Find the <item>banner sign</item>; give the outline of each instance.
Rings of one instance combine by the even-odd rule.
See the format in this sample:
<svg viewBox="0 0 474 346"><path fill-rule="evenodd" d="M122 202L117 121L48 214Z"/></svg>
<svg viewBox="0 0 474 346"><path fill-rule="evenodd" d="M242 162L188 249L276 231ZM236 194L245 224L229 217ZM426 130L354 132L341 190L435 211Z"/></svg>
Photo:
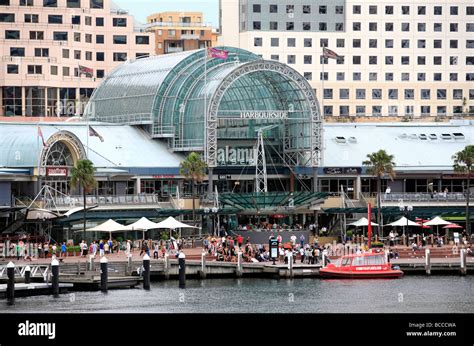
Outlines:
<svg viewBox="0 0 474 346"><path fill-rule="evenodd" d="M46 170L46 176L51 177L67 177L68 175L68 168L66 167L47 167Z"/></svg>
<svg viewBox="0 0 474 346"><path fill-rule="evenodd" d="M360 167L325 167L323 171L324 171L324 174L332 175L351 174L361 174L362 170Z"/></svg>

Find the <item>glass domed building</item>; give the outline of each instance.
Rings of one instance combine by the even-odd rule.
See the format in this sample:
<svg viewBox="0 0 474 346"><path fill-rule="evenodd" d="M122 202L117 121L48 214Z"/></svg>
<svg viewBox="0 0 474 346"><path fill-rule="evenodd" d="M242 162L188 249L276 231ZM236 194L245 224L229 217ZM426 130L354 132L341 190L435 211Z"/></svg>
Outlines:
<svg viewBox="0 0 474 346"><path fill-rule="evenodd" d="M86 113L90 120L104 122L140 126L155 140L166 141L169 151L186 153L193 151L202 153L209 169L212 190L212 174L227 173L240 167L255 167L264 150L263 158L269 167L269 175L278 173L278 169L299 169L309 173L314 171L319 164L321 143L321 115L314 91L304 77L288 66L278 62L265 60L250 52L232 47L219 47L228 52L227 59L212 58L204 49L173 54L143 58L126 62L111 73L95 91L88 106ZM262 146L256 147L260 136Z"/></svg>

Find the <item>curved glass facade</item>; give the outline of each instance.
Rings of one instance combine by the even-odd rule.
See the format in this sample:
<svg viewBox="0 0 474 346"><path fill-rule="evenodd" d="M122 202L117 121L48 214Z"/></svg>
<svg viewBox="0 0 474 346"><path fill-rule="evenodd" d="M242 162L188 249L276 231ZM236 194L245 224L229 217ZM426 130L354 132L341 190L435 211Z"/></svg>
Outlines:
<svg viewBox="0 0 474 346"><path fill-rule="evenodd" d="M302 76L288 66L272 61L266 61L251 52L231 47L219 47L228 51L228 59L208 58L204 49L129 61L117 68L99 87L92 96L86 114L93 120L133 125L143 125L154 138L168 139L169 147L174 151L203 151L210 166L217 166L217 141L223 142L238 140L252 142L257 138L259 128L277 124L264 133L269 141L295 165L304 166L316 166L319 159L320 137L320 111L313 90ZM271 114L284 114L283 117L272 117Z"/></svg>

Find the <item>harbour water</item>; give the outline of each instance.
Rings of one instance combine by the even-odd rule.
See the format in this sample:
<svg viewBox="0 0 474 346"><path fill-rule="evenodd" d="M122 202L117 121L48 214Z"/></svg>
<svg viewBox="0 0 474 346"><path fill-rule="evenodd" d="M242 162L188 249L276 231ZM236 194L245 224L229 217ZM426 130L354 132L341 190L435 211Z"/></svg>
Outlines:
<svg viewBox="0 0 474 346"><path fill-rule="evenodd" d="M474 276L407 276L397 280L359 280L283 279L279 280L246 278L236 279L228 279L188 280L186 289L179 289L177 281L153 282L150 292L140 288L117 290L111 290L107 293L97 292L78 292L62 295L56 299L51 296L42 296L23 298L17 298L14 306L7 306L6 301L0 301L2 313L63 313L67 312L84 313L366 313L474 313Z"/></svg>

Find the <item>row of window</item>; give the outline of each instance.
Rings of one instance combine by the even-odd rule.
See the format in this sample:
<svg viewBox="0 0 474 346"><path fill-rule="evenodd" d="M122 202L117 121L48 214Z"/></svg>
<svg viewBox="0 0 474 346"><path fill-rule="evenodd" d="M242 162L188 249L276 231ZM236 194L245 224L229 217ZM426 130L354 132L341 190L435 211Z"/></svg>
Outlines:
<svg viewBox="0 0 474 346"><path fill-rule="evenodd" d="M35 57L49 57L49 48L35 48ZM113 61L127 61L127 53L121 52L113 52ZM25 57L25 48L11 48L15 50L13 56L20 57ZM105 61L105 52L95 52L96 61ZM70 59L70 49L63 49L62 59ZM82 52L79 50L74 50L74 59L78 60L82 60ZM93 53L94 52L86 51L84 55L85 60L92 61ZM150 55L147 53L136 53L137 57L141 57Z"/></svg>
<svg viewBox="0 0 474 346"><path fill-rule="evenodd" d="M329 14L328 10L328 6L324 5L316 6L306 5L298 6L292 5L280 6L276 4L271 4L264 7L260 4L253 4L253 13L279 13L279 11L289 14ZM400 7L400 15L407 15L414 14L411 9L411 6L405 5ZM427 15L427 6L418 6L412 10L416 11L416 15ZM374 15L378 14L378 5L370 5L368 8L368 14ZM387 5L384 9L386 15L391 15L395 14L395 6ZM443 6L433 6L433 15L443 15ZM459 15L459 6L449 6L449 15ZM362 5L353 5L352 14L362 14ZM334 14L344 14L344 6L335 6L334 10ZM466 15L474 15L474 6L466 6ZM317 8L317 11L312 9Z"/></svg>
<svg viewBox="0 0 474 346"><path fill-rule="evenodd" d="M381 105L374 105L370 107L363 105L356 105L351 112L351 107L348 105L342 105L338 107L340 116L349 116L353 115L358 116L398 116L402 115L411 116L415 115L415 106L411 105L402 106L394 105L388 105L386 109ZM417 115L427 116L436 115L447 115L448 106L437 106L421 105L419 108L419 112ZM463 109L463 106L451 106L452 114L465 114L474 115L474 106L470 106ZM334 110L338 108L330 105L328 106L324 106L324 116L330 116L335 115ZM355 107L355 113L353 112Z"/></svg>
<svg viewBox="0 0 474 346"><path fill-rule="evenodd" d="M355 94L355 99L362 100L368 99L370 96L372 100L379 100L383 99L383 92L381 88L369 89L369 90L357 88L353 90ZM448 89L436 89L436 93L430 89L417 89L417 91L421 100L431 100L433 95L433 99L442 100L446 100L448 96ZM350 99L350 88L340 88L338 95L335 95L335 90L331 88L325 88L323 94L324 99L332 99L337 96L337 98L341 100ZM474 100L474 89L469 89L468 95L463 95L463 89L452 89L452 100L463 100L464 96L469 97L470 100ZM386 89L386 99L399 100L399 89ZM415 89L403 89L403 100L415 100ZM434 95L434 94L436 94L436 99Z"/></svg>
<svg viewBox="0 0 474 346"><path fill-rule="evenodd" d="M24 14L24 23L31 23L40 24L40 14ZM63 15L53 15L49 14L47 24L66 24L63 19ZM112 20L112 25L115 27L127 27L127 18L123 17L113 17ZM15 22L15 14L11 13L0 13L0 22ZM71 25L81 25L82 20L80 15L71 15ZM95 25L98 27L105 27L105 17L95 17ZM84 16L84 24L87 26L92 26L92 16Z"/></svg>
<svg viewBox="0 0 474 346"><path fill-rule="evenodd" d="M399 81L406 82L415 81L415 79L411 79L411 76L409 72L401 72ZM336 78L331 79L331 81L344 81L349 80L346 76L346 72L336 72ZM418 72L420 73L416 73L416 81L421 82L427 81L427 74L423 72ZM376 72L368 72L368 81L379 81L379 74ZM385 72L384 77L384 81L395 81L395 74L392 72ZM352 81L362 81L362 72L352 72ZM443 73L435 72L437 73L433 73L433 77L432 81L436 81L443 82ZM458 73L449 73L449 82L455 82L459 81L458 77ZM329 81L329 72L320 72L320 80ZM474 81L474 73L465 73L465 81ZM313 72L303 72L304 77L309 81L313 80Z"/></svg>
<svg viewBox="0 0 474 346"><path fill-rule="evenodd" d="M87 1L82 0L66 0L66 8L81 8ZM89 0L89 5L91 9L104 9L104 0ZM58 7L58 0L43 0L43 7ZM34 0L19 0L19 6L34 6ZM0 0L0 6L8 6L12 5L12 0Z"/></svg>
<svg viewBox="0 0 474 346"><path fill-rule="evenodd" d="M5 30L5 40L17 40L21 39L20 32L19 30ZM53 32L53 41L68 41L68 32ZM137 35L135 38L135 44L140 45L150 45L149 36L145 36ZM44 31L30 31L29 40L44 40ZM113 40L113 44L127 44L127 35L113 35L112 42ZM96 35L96 44L105 44L105 35ZM74 42L81 42L81 33L75 31L74 36ZM92 43L92 34L85 34L85 43Z"/></svg>
<svg viewBox="0 0 474 346"><path fill-rule="evenodd" d="M432 40L422 39L418 39L416 42L416 48L421 49L428 48L428 44ZM433 39L430 48L437 49L443 49L443 39ZM379 39L368 39L367 44L368 42L367 48L379 48ZM396 40L392 39L383 40L385 49L395 48L395 44ZM408 39L400 39L399 42L400 43L399 48L410 48L412 40ZM313 47L313 38L303 38L303 48L309 48ZM459 49L459 40L455 39L449 39L449 49ZM276 37L272 37L270 40L270 47L280 47L280 38ZM261 47L264 45L264 41L262 37L254 37L254 47ZM352 48L362 48L362 39L354 38L352 41ZM296 47L296 38L286 38L287 47ZM346 43L345 39L336 39L336 48L344 48ZM325 38L320 38L320 47L328 47L329 43L329 39ZM465 48L474 48L474 39L469 39L465 41ZM474 23L473 28L474 30Z"/></svg>
<svg viewBox="0 0 474 346"><path fill-rule="evenodd" d="M285 23L280 23L276 21L270 21L269 24L268 30L273 31L283 30L290 31L309 31L317 29L320 31L329 31L328 23L324 22L319 22L315 23L309 22L296 23L298 27L296 26L294 21L290 21ZM410 22L402 22L400 25L400 32L410 32L412 27ZM376 22L368 22L368 31L377 32L380 24ZM384 26L385 32L393 32L395 29L395 24L392 22L386 22ZM342 21L334 24L333 30L338 32L346 30ZM357 32L362 30L362 22L352 22L352 31ZM416 27L418 32L427 32L427 23L417 23ZM443 23L438 23L433 23L433 32L443 32ZM459 32L459 23L449 23L449 32ZM262 26L262 21L253 21L253 30L257 30L267 29ZM465 30L467 32L474 32L474 23L466 23ZM279 24L285 25L282 28Z"/></svg>

